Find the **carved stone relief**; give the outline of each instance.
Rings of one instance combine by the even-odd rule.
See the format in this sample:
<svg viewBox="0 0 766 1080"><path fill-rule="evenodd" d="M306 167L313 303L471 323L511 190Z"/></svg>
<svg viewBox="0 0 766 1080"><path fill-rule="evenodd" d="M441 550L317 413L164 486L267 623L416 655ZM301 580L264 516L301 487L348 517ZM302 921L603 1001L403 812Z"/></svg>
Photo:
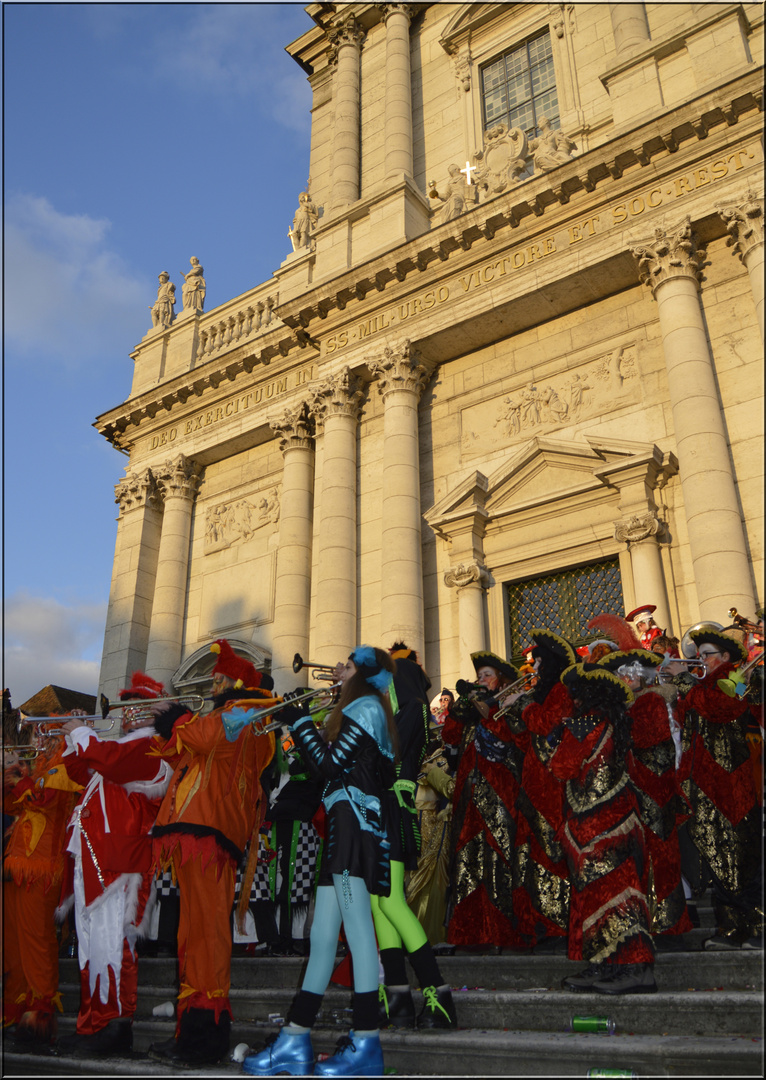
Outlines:
<svg viewBox="0 0 766 1080"><path fill-rule="evenodd" d="M690 277L699 282L702 278L702 269L705 259L705 249L697 245L697 236L692 232L690 216L687 216L679 225L672 227L655 227L653 238L631 243L630 249L638 264L638 272L641 281L649 285L653 289L670 277Z"/></svg>
<svg viewBox="0 0 766 1080"><path fill-rule="evenodd" d="M524 382L499 400L495 398L463 409L461 413L461 452L467 455L490 452L500 440L504 444L572 425L625 404L627 400L636 399L639 387L636 343L632 342L618 347L582 365L577 369L544 380Z"/></svg>
<svg viewBox="0 0 766 1080"><path fill-rule="evenodd" d="M474 166L469 163L462 169L453 164L448 167L449 177L440 190L434 180L428 180L429 198L434 201L432 226L440 225L461 215L474 207L478 199L483 202L504 192L535 174L546 173L571 160L577 147L574 141L560 129L553 129L548 118L542 117L539 121L539 135L529 141L521 128L508 129L506 123L495 124L484 133L483 147L473 152ZM469 173L473 178L468 182Z"/></svg>
<svg viewBox="0 0 766 1080"><path fill-rule="evenodd" d="M489 575L486 568L475 562L467 564L461 563L455 567L451 568L444 573L444 582L447 586L459 589L464 588L472 584L477 584L483 588L489 586Z"/></svg>
<svg viewBox="0 0 766 1080"><path fill-rule="evenodd" d="M279 522L280 504L277 486L259 498L256 496L254 501L244 498L225 503L213 504L206 509L204 555L230 547L236 541L246 542L252 539L258 531L269 525L275 525Z"/></svg>
<svg viewBox="0 0 766 1080"><path fill-rule="evenodd" d="M764 204L763 197L748 189L740 201L734 205L716 207L718 213L724 221L728 232L727 245L733 247L733 252L742 259L755 246L764 242L763 215Z"/></svg>
<svg viewBox="0 0 766 1080"><path fill-rule="evenodd" d="M658 535L662 528L662 524L654 513L648 512L640 515L634 515L627 519L616 523L614 533L615 538L619 543L634 544Z"/></svg>

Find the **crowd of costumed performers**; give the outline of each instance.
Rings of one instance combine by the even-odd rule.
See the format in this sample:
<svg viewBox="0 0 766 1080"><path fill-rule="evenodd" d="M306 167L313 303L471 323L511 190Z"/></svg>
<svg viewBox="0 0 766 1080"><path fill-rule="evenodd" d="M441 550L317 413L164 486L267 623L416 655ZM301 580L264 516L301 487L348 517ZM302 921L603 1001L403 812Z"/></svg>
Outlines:
<svg viewBox="0 0 766 1080"><path fill-rule="evenodd" d="M655 951L688 948L699 896L711 889L716 930L701 942L704 950L762 949L763 625L736 616L731 626L698 622L680 642L654 623L650 604L628 614L603 613L589 621L582 645L545 626L530 630L519 667L487 649L471 654L473 676L429 700L430 682L414 651L402 640L385 649L360 644L332 670L333 690L275 692L271 678L221 640L214 642L211 708L199 708L139 671L123 691L122 734L113 739L80 715L39 718L37 756L24 762L11 746L4 767L4 1019L15 1052L48 1052L99 1059L131 1054L142 943L169 889L176 898L173 944L179 972L175 1035L150 1046L150 1058L167 1066L199 1068L225 1060L230 1048L232 941L257 937L244 955L308 954L308 963L283 1026L243 1058L246 1075L383 1075L381 1027L453 1030L460 1019L439 962L441 952L554 953L582 965L560 979L565 990L610 996L655 993ZM74 1033L57 1038L59 925L73 918L80 971L80 1002ZM311 1035L331 980L353 988L352 1024L333 1055L317 1062ZM349 954L336 965L343 937ZM418 1010L410 983L423 992Z"/></svg>

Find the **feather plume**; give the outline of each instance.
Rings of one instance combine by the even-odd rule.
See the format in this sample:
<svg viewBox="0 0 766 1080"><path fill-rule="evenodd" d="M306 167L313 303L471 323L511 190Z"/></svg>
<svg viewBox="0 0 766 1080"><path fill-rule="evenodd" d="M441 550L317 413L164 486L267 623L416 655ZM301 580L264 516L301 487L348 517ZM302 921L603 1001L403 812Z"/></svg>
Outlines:
<svg viewBox="0 0 766 1080"><path fill-rule="evenodd" d="M620 616L608 613L604 613L593 618L587 624L588 629L613 641L619 651L627 651L641 647L641 643L635 632L628 622Z"/></svg>

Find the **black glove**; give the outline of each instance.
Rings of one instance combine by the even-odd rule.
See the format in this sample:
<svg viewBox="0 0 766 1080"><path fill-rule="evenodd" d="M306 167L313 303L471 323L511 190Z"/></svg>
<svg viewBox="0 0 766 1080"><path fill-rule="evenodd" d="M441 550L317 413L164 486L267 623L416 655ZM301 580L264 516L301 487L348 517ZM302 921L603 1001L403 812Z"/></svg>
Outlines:
<svg viewBox="0 0 766 1080"><path fill-rule="evenodd" d="M188 707L177 703L170 705L155 717L153 725L158 734L166 741L170 738L175 722L182 716L187 714L191 715Z"/></svg>
<svg viewBox="0 0 766 1080"><path fill-rule="evenodd" d="M305 710L298 705L288 705L279 709L274 718L279 720L287 726L292 727L300 719L306 715ZM288 700L287 696L282 700Z"/></svg>

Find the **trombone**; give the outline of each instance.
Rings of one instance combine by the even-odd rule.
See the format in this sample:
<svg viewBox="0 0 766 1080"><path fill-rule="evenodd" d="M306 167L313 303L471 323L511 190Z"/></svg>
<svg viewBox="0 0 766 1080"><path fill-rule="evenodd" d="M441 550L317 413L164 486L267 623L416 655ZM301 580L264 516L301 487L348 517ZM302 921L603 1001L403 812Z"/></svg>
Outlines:
<svg viewBox="0 0 766 1080"><path fill-rule="evenodd" d="M292 669L296 675L305 668L310 668L310 677L316 681L335 682L335 666L320 664L304 660L297 651L293 658Z"/></svg>
<svg viewBox="0 0 766 1080"><path fill-rule="evenodd" d="M717 685L727 696L744 698L750 689L749 683L745 678L752 669L764 660L764 654L760 653L743 666L731 672L728 677L717 680Z"/></svg>

